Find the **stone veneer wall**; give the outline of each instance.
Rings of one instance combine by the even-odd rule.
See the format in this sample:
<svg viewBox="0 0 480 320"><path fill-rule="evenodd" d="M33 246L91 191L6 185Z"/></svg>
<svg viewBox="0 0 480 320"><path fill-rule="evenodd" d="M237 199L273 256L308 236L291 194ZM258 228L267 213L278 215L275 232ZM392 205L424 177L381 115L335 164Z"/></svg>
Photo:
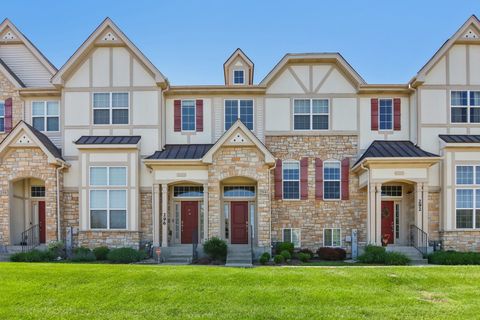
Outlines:
<svg viewBox="0 0 480 320"><path fill-rule="evenodd" d="M76 246L78 242L79 215L79 193L74 191L63 191L63 198L61 215L62 235L62 239L65 240L66 238L66 227L73 227L73 242Z"/></svg>
<svg viewBox="0 0 480 320"><path fill-rule="evenodd" d="M139 250L141 232L135 231L103 231L89 230L87 231L79 231L78 236L78 246L93 248L101 246L106 246L111 248L126 247L131 247Z"/></svg>
<svg viewBox="0 0 480 320"><path fill-rule="evenodd" d="M346 236L350 236L352 229L358 229L358 242L360 246L366 243L367 199L367 191L358 191L358 177L350 172L349 179L349 200L339 201L324 201L315 199L315 157L324 160L341 160L347 157L352 158L351 163L352 165L357 153L358 143L357 135L333 135L329 136L266 136L266 147L272 152L274 156L283 160L299 160L303 157L308 157L308 200L274 200L274 188L272 187L272 241L282 241L282 228L301 228L301 246L316 249L323 245L323 228L341 228L342 247L351 252L351 244L345 241ZM274 178L273 173L271 179L272 186L274 185Z"/></svg>
<svg viewBox="0 0 480 320"><path fill-rule="evenodd" d="M429 220L428 229L428 236L429 240L439 240L440 238L439 228L440 224L439 218L440 214L440 192L429 192L428 197L428 216L429 214L428 222Z"/></svg>
<svg viewBox="0 0 480 320"><path fill-rule="evenodd" d="M17 91L15 87L4 75L0 73L0 89L1 87L0 96L0 100L4 100L8 98L12 98L13 105L12 112L12 128L20 121L23 119L23 103L20 98L18 90ZM0 141L6 137L7 133L0 133Z"/></svg>
<svg viewBox="0 0 480 320"><path fill-rule="evenodd" d="M141 242L153 241L153 232L152 209L152 192L140 192L140 216L141 222L140 220Z"/></svg>
<svg viewBox="0 0 480 320"><path fill-rule="evenodd" d="M221 217L222 213L221 202L221 181L227 178L236 177L246 177L257 181L257 221L258 245L261 247L270 247L270 204L268 175L269 167L265 164L263 156L255 147L244 146L246 147L223 147L215 153L213 160L213 164L209 166L208 194L209 198L209 212L208 216L209 228L209 237L217 236L221 236Z"/></svg>
<svg viewBox="0 0 480 320"><path fill-rule="evenodd" d="M464 231L446 231L440 232L441 239L443 244L443 249L446 250L469 251L473 251L477 252L480 251L480 230L466 230Z"/></svg>
<svg viewBox="0 0 480 320"><path fill-rule="evenodd" d="M36 178L44 181L46 192L45 196L46 208L46 243L57 240L57 226L56 179L56 166L49 164L46 156L40 148L16 148L7 152L3 158L0 168L0 244L10 244L10 185L12 181L27 178ZM63 180L61 174L59 179Z"/></svg>

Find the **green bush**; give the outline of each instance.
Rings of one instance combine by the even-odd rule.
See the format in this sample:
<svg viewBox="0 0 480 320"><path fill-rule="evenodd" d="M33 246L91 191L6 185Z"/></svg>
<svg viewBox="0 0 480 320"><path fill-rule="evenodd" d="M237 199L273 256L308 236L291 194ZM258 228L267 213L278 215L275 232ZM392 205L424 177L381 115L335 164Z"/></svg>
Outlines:
<svg viewBox="0 0 480 320"><path fill-rule="evenodd" d="M48 251L49 253L52 257L52 259L62 258L62 259L66 258L66 254L65 247L64 243L61 241L55 241L48 244Z"/></svg>
<svg viewBox="0 0 480 320"><path fill-rule="evenodd" d="M47 262L52 260L51 256L48 251L41 251L36 249L26 252L22 252L16 253L10 256L10 260L13 262Z"/></svg>
<svg viewBox="0 0 480 320"><path fill-rule="evenodd" d="M338 261L345 260L346 258L346 252L345 250L341 248L325 247L320 247L317 251L317 255L318 255L320 259L324 260L333 261Z"/></svg>
<svg viewBox="0 0 480 320"><path fill-rule="evenodd" d="M74 249L74 253L71 259L71 261L76 262L91 262L96 260L96 258L94 254L89 248L83 247L78 247Z"/></svg>
<svg viewBox="0 0 480 320"><path fill-rule="evenodd" d="M260 256L259 261L262 265L263 265L267 264L270 260L271 258L270 254L267 252L265 252Z"/></svg>
<svg viewBox="0 0 480 320"><path fill-rule="evenodd" d="M128 263L137 262L143 260L146 256L145 252L136 250L128 247L123 247L125 248L119 248L110 250L110 251L107 255L107 259L112 262L115 263Z"/></svg>
<svg viewBox="0 0 480 320"><path fill-rule="evenodd" d="M480 265L480 253L476 252L467 252L445 251L436 251L429 255L428 258L429 263L433 264L446 265Z"/></svg>
<svg viewBox="0 0 480 320"><path fill-rule="evenodd" d="M204 242L203 249L206 254L211 258L215 260L220 260L224 261L226 260L227 252L227 245L226 241L223 240L216 237L213 237Z"/></svg>
<svg viewBox="0 0 480 320"><path fill-rule="evenodd" d="M298 259L303 262L307 262L311 259L311 255L307 253L301 252L299 253L298 254Z"/></svg>
<svg viewBox="0 0 480 320"><path fill-rule="evenodd" d="M314 253L311 249L305 248L303 248L299 250L298 253L302 253L307 254L310 256L310 259L314 257Z"/></svg>
<svg viewBox="0 0 480 320"><path fill-rule="evenodd" d="M107 256L110 250L109 248L105 246L101 246L93 249L93 252L96 258L96 260L101 261L107 260Z"/></svg>
<svg viewBox="0 0 480 320"><path fill-rule="evenodd" d="M358 256L357 260L363 263L371 264L375 263L382 264L385 262L385 257L386 251L384 247L371 245L367 245L364 250L364 252L362 255Z"/></svg>
<svg viewBox="0 0 480 320"><path fill-rule="evenodd" d="M279 264L283 263L285 259L283 255L276 255L275 254L274 259L275 264Z"/></svg>
<svg viewBox="0 0 480 320"><path fill-rule="evenodd" d="M408 265L411 261L408 257L401 253L397 252L386 252L385 255L385 259L384 264L387 265Z"/></svg>
<svg viewBox="0 0 480 320"><path fill-rule="evenodd" d="M294 244L290 242L281 242L277 244L276 248L276 252L281 254L281 252L286 250L287 251L292 255L294 251Z"/></svg>
<svg viewBox="0 0 480 320"><path fill-rule="evenodd" d="M280 255L284 257L285 261L290 260L292 256L290 252L286 250L282 250L284 251L281 251Z"/></svg>

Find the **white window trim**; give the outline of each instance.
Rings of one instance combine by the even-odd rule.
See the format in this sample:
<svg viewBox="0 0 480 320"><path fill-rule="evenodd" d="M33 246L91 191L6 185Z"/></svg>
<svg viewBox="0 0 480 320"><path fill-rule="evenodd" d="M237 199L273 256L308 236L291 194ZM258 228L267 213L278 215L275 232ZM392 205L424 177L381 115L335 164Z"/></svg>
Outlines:
<svg viewBox="0 0 480 320"><path fill-rule="evenodd" d="M0 132L3 133L5 132L5 102L4 100L0 100L0 103L4 105L4 114L2 115L0 115L0 120L3 121L4 127L3 125L4 129L3 132L1 129Z"/></svg>
<svg viewBox="0 0 480 320"><path fill-rule="evenodd" d="M45 132L56 133L60 132L60 124L61 126L60 117L60 101L56 100L46 100L44 101L40 100L36 100L31 102L31 123L33 127L34 125L34 121L33 123L34 118L39 118L43 117L44 119L44 128L45 129L40 132ZM47 115L47 106L48 102L56 102L58 105L58 114L56 115ZM58 118L58 130L47 130L47 119L50 118ZM36 115L38 116L33 115L33 107L34 103L43 103L43 111L44 111L43 115L40 116Z"/></svg>
<svg viewBox="0 0 480 320"><path fill-rule="evenodd" d="M89 166L89 170L88 175L89 173L88 179L88 183L90 187L95 187L93 188L102 187L114 187L112 188L121 187L119 188L128 186L128 167L126 166L104 166L92 165L94 166ZM92 185L91 182L91 168L106 168L107 170L107 184L105 185ZM110 185L110 169L113 168L124 168L126 172L126 178L125 185Z"/></svg>
<svg viewBox="0 0 480 320"><path fill-rule="evenodd" d="M305 132L314 131L318 131L320 132L325 131L329 131L331 126L330 125L331 118L330 113L331 109L330 104L330 99L326 98L294 98L292 101L292 125L293 131ZM326 129L313 129L313 116L316 115L326 115L328 118L328 128ZM304 115L302 116L308 115L310 119L310 124L309 129L295 129L295 115ZM328 107L328 113L313 113L313 100L323 100L327 101ZM297 101L298 100L310 100L309 113L296 113L295 110L295 101Z"/></svg>
<svg viewBox="0 0 480 320"><path fill-rule="evenodd" d="M322 170L323 170L322 174L323 180L322 185L323 183L323 196L322 196L324 201L340 201L342 198L342 165L341 161L337 160L327 160L323 162L323 166ZM328 181L339 181L339 198L332 198L326 199L325 196L325 182L327 182ZM325 164L327 164L328 163L336 163L339 165L340 169L339 175L339 180L329 180L325 179Z"/></svg>
<svg viewBox="0 0 480 320"><path fill-rule="evenodd" d="M30 188L30 197L36 199L41 198L45 198L45 196L35 196L33 195L32 188L36 187L37 188L44 188L45 195L46 195L46 187L41 185L31 185Z"/></svg>
<svg viewBox="0 0 480 320"><path fill-rule="evenodd" d="M89 224L89 230L102 231L108 230L109 231L115 231L119 230L120 231L129 230L129 225L128 194L128 190L125 188L116 189L102 188L93 188L89 190L89 214L88 218ZM107 228L92 228L91 223L91 214L92 210L100 211L101 210L107 211ZM115 209L110 209L110 191L125 191L125 197L126 195L125 204L125 209L113 208ZM110 220L111 210L125 210L125 228L113 228L115 229L110 228ZM106 191L107 197L106 201L107 207L105 208L97 208L91 209L91 194L95 191Z"/></svg>
<svg viewBox="0 0 480 320"><path fill-rule="evenodd" d="M383 198L388 198L399 199L403 198L404 190L403 191L403 186L401 185L382 185L382 187L400 187L401 191L401 195L400 196L384 195L386 196L382 195L380 196Z"/></svg>
<svg viewBox="0 0 480 320"><path fill-rule="evenodd" d="M324 247L337 248L341 248L342 246L342 232L341 228L332 227L330 228L323 228L323 245ZM325 240L325 230L332 230L332 237L331 241L332 245L328 246L326 245ZM333 230L339 230L340 234L340 243L338 246L334 246L333 235Z"/></svg>
<svg viewBox="0 0 480 320"><path fill-rule="evenodd" d="M286 242L284 241L285 237L284 234L285 230L291 230L291 237L289 242L293 244L294 244L294 248L301 248L301 228L295 228L291 227L293 228L282 228L282 242ZM295 246L294 241L293 243L292 237L293 233L292 230L297 230L298 232L298 246Z"/></svg>
<svg viewBox="0 0 480 320"><path fill-rule="evenodd" d="M394 130L394 99L392 98L379 98L378 101L378 131L383 132L390 132ZM381 117L381 112L380 101L382 100L390 100L391 102L391 128L387 129L381 129L380 119Z"/></svg>
<svg viewBox="0 0 480 320"><path fill-rule="evenodd" d="M245 75L246 73L244 69L240 69L236 68L238 69L233 69L232 72L232 84L235 85L244 85L246 83L245 79ZM237 71L241 71L243 74L242 79L243 77L243 82L239 83L236 83L235 80L235 72Z"/></svg>
<svg viewBox="0 0 480 320"><path fill-rule="evenodd" d="M470 93L473 92L480 92L480 90L450 90L450 100L449 102L450 106L449 119L451 124L480 124L480 122L471 122L470 119L470 109L472 108L476 108L480 109L480 106L471 106L470 101ZM467 110L467 121L465 122L456 122L452 121L452 109L454 108L458 108L458 109L462 108L466 108ZM466 106L456 105L452 105L452 92L467 92L467 104Z"/></svg>
<svg viewBox="0 0 480 320"><path fill-rule="evenodd" d="M256 121L255 116L256 116L255 109L255 100L251 98L242 98L240 99L236 98L232 98L230 99L228 98L223 100L223 121L224 131L226 131L231 128L227 129L226 122L226 113L225 111L226 107L225 102L231 100L235 101L236 100L238 104L237 107L237 120L240 119L240 101L245 100L253 101L252 102L252 128L251 132L255 130Z"/></svg>
<svg viewBox="0 0 480 320"><path fill-rule="evenodd" d="M300 161L296 160L285 160L283 161L282 162L282 200L287 201L299 201L301 198L301 168ZM286 180L284 177L284 167L285 163L294 163L298 164L299 173L299 177L298 180ZM298 181L299 190L298 194L298 198L285 198L284 185L284 181Z"/></svg>
<svg viewBox="0 0 480 320"><path fill-rule="evenodd" d="M131 121L130 100L130 92L118 91L119 92L116 91L112 92L93 92L91 97L92 101L92 125L97 126L125 126L130 125ZM113 108L112 98L113 94L114 93L124 93L128 95L128 106L125 108ZM128 122L124 124L113 124L112 119L113 121L113 110L128 110ZM107 124L95 124L95 120L94 111L97 110L109 110L109 123ZM94 105L94 98L95 94L106 94L108 93L109 95L109 107L105 107L97 108Z"/></svg>
<svg viewBox="0 0 480 320"><path fill-rule="evenodd" d="M181 131L190 133L191 132L196 132L197 128L196 127L196 100L190 99L184 99L186 100L181 100ZM182 104L186 101L190 101L189 102L193 101L194 113L194 129L190 130L187 130L183 129L183 109L184 105Z"/></svg>
<svg viewBox="0 0 480 320"><path fill-rule="evenodd" d="M202 187L203 189L203 186L195 185L174 185L173 187L172 194L172 198L176 199L176 200L180 201L183 199L189 199L187 200L194 199L203 199L205 190L201 191L203 192L201 196L175 196L175 187Z"/></svg>
<svg viewBox="0 0 480 320"><path fill-rule="evenodd" d="M476 228L476 208L476 190L480 190L480 184L476 184L476 167L480 167L480 164L471 164L468 163L464 164L456 164L455 167L454 191L455 211L455 229L463 231L474 230L480 230L480 228ZM473 167L473 184L457 184L457 169L460 165L460 167L469 166ZM457 190L472 190L473 195L472 206L471 208L457 208ZM457 227L457 210L472 210L472 228L461 228Z"/></svg>

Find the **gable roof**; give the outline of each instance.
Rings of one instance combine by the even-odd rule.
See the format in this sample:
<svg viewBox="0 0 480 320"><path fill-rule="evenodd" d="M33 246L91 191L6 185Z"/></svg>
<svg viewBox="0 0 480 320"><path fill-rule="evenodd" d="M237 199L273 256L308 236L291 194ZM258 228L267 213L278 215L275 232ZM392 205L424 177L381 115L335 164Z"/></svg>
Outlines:
<svg viewBox="0 0 480 320"><path fill-rule="evenodd" d="M93 32L83 43L52 78L52 84L62 86L64 81L63 76L69 72L79 61L83 61L83 58L95 45L96 40L104 34L108 30L112 30L119 39L120 42L124 43L127 48L132 51L135 56L139 59L154 76L156 84L168 86L168 80L136 46L130 40L111 19L107 17Z"/></svg>
<svg viewBox="0 0 480 320"><path fill-rule="evenodd" d="M12 83L13 84L18 87L22 87L22 88L26 87L24 83L22 81L8 66L0 57L0 70Z"/></svg>
<svg viewBox="0 0 480 320"><path fill-rule="evenodd" d="M472 29L476 31L479 36L480 34L480 21L474 14L450 37L427 62L418 72L416 76L409 82L412 86L416 86L424 82L426 74L432 69L435 65L448 51L456 42L460 41L469 43L474 42L478 43L480 40L479 38L462 38L462 36L470 30L468 29Z"/></svg>
<svg viewBox="0 0 480 320"><path fill-rule="evenodd" d="M202 159L205 154L209 151L213 144L192 144L188 145L184 144L183 145L177 144L168 144L164 146L164 150L157 151L152 155L145 159L151 159L158 160L162 159L169 160L197 160Z"/></svg>
<svg viewBox="0 0 480 320"><path fill-rule="evenodd" d="M336 64L339 69L358 87L359 85L366 84L365 80L359 75L356 71L343 57L340 53L303 53L295 54L289 53L285 55L260 83L260 85L266 86L270 84L281 72L289 63L306 62L315 62L332 63Z"/></svg>
<svg viewBox="0 0 480 320"><path fill-rule="evenodd" d="M251 69L251 71L249 75L249 83L253 84L254 70L254 64L252 60L239 48L237 48L223 64L224 72L225 83L228 83L228 78L227 80L228 74L228 68L231 63L238 57L239 57L246 62Z"/></svg>

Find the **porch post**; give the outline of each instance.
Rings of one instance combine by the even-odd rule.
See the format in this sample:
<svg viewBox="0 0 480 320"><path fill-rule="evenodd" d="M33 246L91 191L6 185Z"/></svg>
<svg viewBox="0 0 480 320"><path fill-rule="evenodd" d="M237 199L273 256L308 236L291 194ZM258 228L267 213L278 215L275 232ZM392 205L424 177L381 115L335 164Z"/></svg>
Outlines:
<svg viewBox="0 0 480 320"><path fill-rule="evenodd" d="M415 226L423 230L423 211L424 206L423 193L424 184L422 183L417 182L415 186Z"/></svg>
<svg viewBox="0 0 480 320"><path fill-rule="evenodd" d="M376 235L375 244L378 245L382 245L381 238L382 240L381 231L381 191L382 185L381 183L377 183L375 188L376 190L375 202L376 206L376 215L375 213L376 221Z"/></svg>
<svg viewBox="0 0 480 320"><path fill-rule="evenodd" d="M369 198L368 200L370 204L369 207L369 211L367 215L367 243L370 244L374 244L376 235L375 234L376 214L375 216L376 208L376 188L375 184L371 183L370 185L370 189Z"/></svg>
<svg viewBox="0 0 480 320"><path fill-rule="evenodd" d="M153 246L157 247L160 246L160 188L158 184L154 184L153 187L153 217L152 221L153 225Z"/></svg>
<svg viewBox="0 0 480 320"><path fill-rule="evenodd" d="M428 206L428 187L427 183L422 183L422 230L426 233L428 234L428 211L429 213Z"/></svg>
<svg viewBox="0 0 480 320"><path fill-rule="evenodd" d="M207 239L208 239L209 222L208 209L209 211L208 200L208 183L204 183L203 185L204 199L203 197L204 216L204 238L202 239L202 243Z"/></svg>
<svg viewBox="0 0 480 320"><path fill-rule="evenodd" d="M162 226L162 241L161 246L164 247L168 247L168 194L168 184L164 183L163 185L162 183L162 218L161 222Z"/></svg>

